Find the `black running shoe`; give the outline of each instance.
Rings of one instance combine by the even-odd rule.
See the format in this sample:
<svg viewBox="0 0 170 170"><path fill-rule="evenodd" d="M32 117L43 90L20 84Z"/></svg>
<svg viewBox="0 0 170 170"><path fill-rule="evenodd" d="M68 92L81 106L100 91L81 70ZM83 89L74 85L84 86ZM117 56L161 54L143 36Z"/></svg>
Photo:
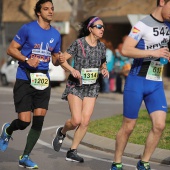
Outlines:
<svg viewBox="0 0 170 170"><path fill-rule="evenodd" d="M71 149L67 152L66 156L66 160L69 161L77 162L82 163L84 162L84 159L77 154L77 150L75 149L71 150Z"/></svg>
<svg viewBox="0 0 170 170"><path fill-rule="evenodd" d="M63 135L61 132L61 131L63 128L64 127L59 127L56 131L56 137L53 139L52 143L52 147L53 145L54 150L58 152L60 149L64 139L66 135Z"/></svg>

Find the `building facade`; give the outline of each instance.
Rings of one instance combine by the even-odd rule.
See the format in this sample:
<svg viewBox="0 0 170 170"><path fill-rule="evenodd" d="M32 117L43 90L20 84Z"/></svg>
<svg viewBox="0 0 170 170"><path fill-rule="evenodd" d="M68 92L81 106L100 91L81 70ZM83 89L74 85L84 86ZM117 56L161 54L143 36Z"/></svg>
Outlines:
<svg viewBox="0 0 170 170"><path fill-rule="evenodd" d="M67 32L62 32L62 51L65 51L68 46L76 39L80 22L84 20L90 16L98 16L104 21L105 27L104 39L106 39L112 42L114 48L117 48L118 44L122 42L122 38L129 33L132 26L142 15L146 15L151 13L156 6L156 0L104 0L106 1L100 0L52 0L55 8L54 22L58 28L65 29L64 26L69 24L69 31L67 28ZM15 34L22 24L29 22L36 19L34 12L34 7L37 0L19 0L15 1L11 0L1 0L1 24L1 30L0 35L2 38L0 42L0 47L1 53L0 59L6 57L6 48L9 44Z"/></svg>

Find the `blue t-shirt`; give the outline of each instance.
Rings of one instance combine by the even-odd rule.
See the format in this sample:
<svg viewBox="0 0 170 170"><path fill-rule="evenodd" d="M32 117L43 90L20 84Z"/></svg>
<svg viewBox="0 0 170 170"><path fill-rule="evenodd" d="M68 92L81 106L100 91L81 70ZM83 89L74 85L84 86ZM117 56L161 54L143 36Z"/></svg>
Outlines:
<svg viewBox="0 0 170 170"><path fill-rule="evenodd" d="M48 70L49 68L49 63L51 59L51 54L53 53L57 53L60 51L61 43L61 38L60 34L56 29L51 26L50 29L46 30L40 27L37 21L34 21L29 23L22 26L16 35L15 34L14 41L15 41L21 45L21 53L25 56L29 58L33 58L35 57L39 58L40 62L36 69L31 67L26 63L22 62L18 62L19 64L17 71L16 78L19 79L28 80L24 69L25 67L30 69L39 70Z"/></svg>

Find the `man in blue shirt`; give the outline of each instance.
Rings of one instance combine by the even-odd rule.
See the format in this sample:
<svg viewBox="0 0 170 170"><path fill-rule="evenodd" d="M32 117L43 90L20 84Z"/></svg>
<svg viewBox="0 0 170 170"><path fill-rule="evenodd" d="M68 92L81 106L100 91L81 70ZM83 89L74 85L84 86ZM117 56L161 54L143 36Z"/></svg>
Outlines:
<svg viewBox="0 0 170 170"><path fill-rule="evenodd" d="M16 82L14 88L14 97L15 109L18 114L18 118L14 120L10 123L5 123L2 128L2 133L0 137L0 150L4 151L7 149L9 141L11 138L13 131L26 129L32 121L32 125L27 137L27 140L24 152L19 158L19 166L31 169L38 169L38 165L29 158L29 156L39 137L41 133L43 124L44 118L48 109L49 102L51 89L48 71L51 58L54 65L58 65L57 59L60 50L61 42L61 38L59 32L50 25L54 13L54 9L53 5L52 0L39 0L36 4L34 11L38 19L22 26L12 41L7 50L7 54L18 60L18 67L16 77ZM31 118L31 112L33 112L33 118Z"/></svg>

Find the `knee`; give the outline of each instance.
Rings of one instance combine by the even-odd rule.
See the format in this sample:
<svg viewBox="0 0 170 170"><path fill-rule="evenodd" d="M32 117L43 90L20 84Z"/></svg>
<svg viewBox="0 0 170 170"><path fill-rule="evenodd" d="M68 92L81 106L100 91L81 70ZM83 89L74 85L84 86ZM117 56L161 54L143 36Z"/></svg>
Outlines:
<svg viewBox="0 0 170 170"><path fill-rule="evenodd" d="M43 126L44 118L44 116L33 116L33 122L31 128L37 131L41 131Z"/></svg>
<svg viewBox="0 0 170 170"><path fill-rule="evenodd" d="M18 128L19 130L23 130L27 128L30 124L32 122L26 122L19 119L18 118L18 122L17 125L18 123Z"/></svg>
<svg viewBox="0 0 170 170"><path fill-rule="evenodd" d="M81 121L82 120L76 119L71 119L71 123L74 128L75 128L80 125Z"/></svg>
<svg viewBox="0 0 170 170"><path fill-rule="evenodd" d="M162 132L165 128L165 123L157 123L153 125L153 131L156 132Z"/></svg>
<svg viewBox="0 0 170 170"><path fill-rule="evenodd" d="M134 128L133 127L129 127L125 129L126 134L131 134L132 133Z"/></svg>
<svg viewBox="0 0 170 170"><path fill-rule="evenodd" d="M90 120L91 119L83 119L81 122L81 126L86 127L88 127Z"/></svg>
<svg viewBox="0 0 170 170"><path fill-rule="evenodd" d="M124 125L122 125L122 128L126 134L130 135L133 131L135 126L135 124L131 123L127 123Z"/></svg>

